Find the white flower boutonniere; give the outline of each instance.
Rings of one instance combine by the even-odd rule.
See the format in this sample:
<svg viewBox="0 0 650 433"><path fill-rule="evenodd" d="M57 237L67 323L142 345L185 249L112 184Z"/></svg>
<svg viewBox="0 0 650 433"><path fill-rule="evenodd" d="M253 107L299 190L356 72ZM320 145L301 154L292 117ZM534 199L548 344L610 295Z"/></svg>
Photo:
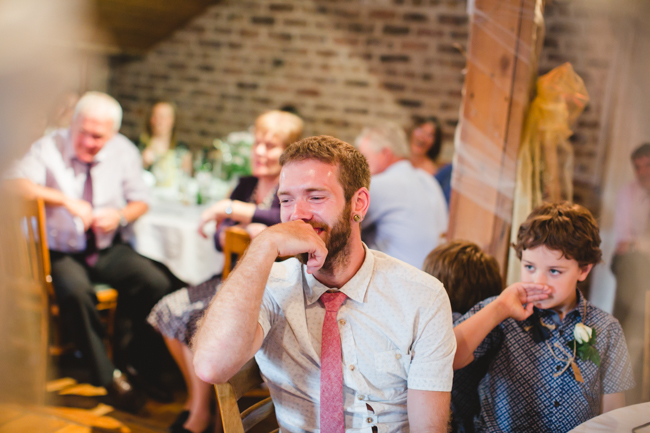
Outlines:
<svg viewBox="0 0 650 433"><path fill-rule="evenodd" d="M596 338L596 334L595 330L587 326L583 323L578 323L575 327L573 334L575 339L567 343L569 347L581 360L591 360L596 366L600 366L600 356L598 351L595 347Z"/></svg>
<svg viewBox="0 0 650 433"><path fill-rule="evenodd" d="M593 332L592 328L587 326L582 323L578 323L575 327L573 333L574 337L578 344L588 343L591 338Z"/></svg>

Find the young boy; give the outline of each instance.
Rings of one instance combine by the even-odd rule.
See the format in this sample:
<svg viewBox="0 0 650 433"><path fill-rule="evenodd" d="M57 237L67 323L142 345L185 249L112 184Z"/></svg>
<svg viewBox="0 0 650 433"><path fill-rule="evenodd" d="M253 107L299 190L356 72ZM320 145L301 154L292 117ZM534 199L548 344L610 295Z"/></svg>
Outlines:
<svg viewBox="0 0 650 433"><path fill-rule="evenodd" d="M624 391L634 386L625 340L619 322L609 314L590 304L576 288L578 282L585 280L592 267L601 261L600 239L596 221L586 208L565 203L543 204L534 210L520 227L515 248L522 263L522 281L507 288L499 297L487 299L474 307L456 323L455 332L458 346L453 369L459 369L486 356L491 356L488 373L480 383L481 413L474 423L477 431L503 431L520 432L543 431L566 432L585 421L604 412L624 406Z"/></svg>
<svg viewBox="0 0 650 433"><path fill-rule="evenodd" d="M472 307L480 301L493 296L499 295L503 289L503 285L497 261L491 256L483 252L478 245L467 241L455 240L439 246L430 253L425 260L423 270L435 277L442 282L449 296L454 320L458 319ZM480 414L480 402L478 392L479 381L485 376L489 366L488 356L454 373L452 396L452 432L474 433L474 418Z"/></svg>

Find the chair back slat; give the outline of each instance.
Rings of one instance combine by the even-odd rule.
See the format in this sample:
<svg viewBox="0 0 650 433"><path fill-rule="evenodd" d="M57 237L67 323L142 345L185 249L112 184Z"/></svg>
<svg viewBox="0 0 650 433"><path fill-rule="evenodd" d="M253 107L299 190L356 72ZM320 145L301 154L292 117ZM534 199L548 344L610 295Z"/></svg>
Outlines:
<svg viewBox="0 0 650 433"><path fill-rule="evenodd" d="M230 227L225 229L225 239L223 247L223 251L225 259L224 262L224 267L222 275L222 279L225 280L231 272L235 262L242 257L251 241L249 234L243 229L239 227ZM237 259L233 260L233 255Z"/></svg>
<svg viewBox="0 0 650 433"><path fill-rule="evenodd" d="M49 250L47 244L45 217L45 207L42 199L26 200L23 203L23 218L21 221L21 227L24 238L29 265L34 281L42 284L50 299L54 301L54 290L52 284L50 259Z"/></svg>
<svg viewBox="0 0 650 433"><path fill-rule="evenodd" d="M242 424L245 432L247 432L256 425L269 417L274 415L274 406L271 397L268 397L245 410L241 414Z"/></svg>
<svg viewBox="0 0 650 433"><path fill-rule="evenodd" d="M274 417L274 408L271 396L253 405L245 410L240 414L237 401L249 391L254 388L259 387L263 382L259 368L254 358L243 366L237 374L230 379L227 383L215 385L222 420L224 429L224 433L243 433L247 432L260 422L270 417Z"/></svg>
<svg viewBox="0 0 650 433"><path fill-rule="evenodd" d="M235 396L235 391L230 383L215 385L221 418L223 425L223 433L245 433L242 422L236 397Z"/></svg>

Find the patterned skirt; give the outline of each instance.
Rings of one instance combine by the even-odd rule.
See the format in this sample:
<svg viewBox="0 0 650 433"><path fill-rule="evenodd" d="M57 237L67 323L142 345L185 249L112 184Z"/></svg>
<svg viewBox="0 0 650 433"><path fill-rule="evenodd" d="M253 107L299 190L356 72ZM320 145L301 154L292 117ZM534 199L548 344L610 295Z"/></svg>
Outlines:
<svg viewBox="0 0 650 433"><path fill-rule="evenodd" d="M155 329L166 337L173 338L188 346L197 328L198 323L207 309L221 282L221 276L216 276L198 285L180 289L162 298L154 307L148 316L147 320Z"/></svg>

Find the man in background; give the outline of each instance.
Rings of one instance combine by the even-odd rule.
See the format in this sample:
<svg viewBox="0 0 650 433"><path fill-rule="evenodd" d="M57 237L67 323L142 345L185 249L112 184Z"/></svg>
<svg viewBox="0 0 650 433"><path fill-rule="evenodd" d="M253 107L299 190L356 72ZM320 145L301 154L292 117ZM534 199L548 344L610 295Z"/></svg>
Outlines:
<svg viewBox="0 0 650 433"><path fill-rule="evenodd" d="M448 213L444 195L440 186L433 177L424 171L414 168L409 160L410 149L405 132L400 126L392 122L387 122L381 125L365 128L356 140L357 147L368 161L372 177L370 190L371 202L362 226L362 237L369 247L381 251L416 267L421 268L427 254L438 245L448 226Z"/></svg>
<svg viewBox="0 0 650 433"><path fill-rule="evenodd" d="M637 383L641 383L644 334L642 325L644 316L645 296L650 275L650 143L644 143L632 152L631 158L636 179L621 188L618 195L614 226L616 241L616 250L612 262L612 270L618 280L613 315L620 321L627 341L634 374ZM641 402L641 385L625 394L629 403Z"/></svg>
<svg viewBox="0 0 650 433"><path fill-rule="evenodd" d="M153 306L171 287L170 279L149 260L137 254L127 242L132 238L131 224L148 210L148 191L143 182L141 160L136 147L125 137L118 133L123 112L118 102L107 94L89 91L77 103L70 128L57 130L35 142L28 153L14 168L11 175L15 188L31 199L42 198L46 205L47 239L50 252L53 284L63 326L91 368L93 384L106 387L114 405L127 410L137 410L144 401L108 357L103 341L104 329L96 308L97 299L93 287L93 280L109 284L119 292L118 313L133 322L133 347L145 340L146 326L145 318Z"/></svg>

